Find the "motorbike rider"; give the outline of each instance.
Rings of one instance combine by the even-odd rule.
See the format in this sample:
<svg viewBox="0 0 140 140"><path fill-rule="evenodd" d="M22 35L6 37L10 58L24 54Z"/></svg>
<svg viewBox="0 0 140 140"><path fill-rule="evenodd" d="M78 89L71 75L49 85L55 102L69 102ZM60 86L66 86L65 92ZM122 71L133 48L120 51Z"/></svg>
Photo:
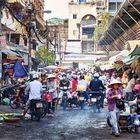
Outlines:
<svg viewBox="0 0 140 140"><path fill-rule="evenodd" d="M72 78L73 78L71 82L72 82L72 96L76 93L78 82L78 80L77 75L73 75Z"/></svg>
<svg viewBox="0 0 140 140"><path fill-rule="evenodd" d="M49 76L48 74L47 88L49 93L50 92L52 95L52 100L53 98L52 103L52 108L51 106L52 113L54 113L56 105L57 97L57 84L55 80L55 75L54 74L50 74Z"/></svg>
<svg viewBox="0 0 140 140"><path fill-rule="evenodd" d="M68 81L67 76L64 72L62 75L62 79L60 81L59 86L60 88L59 99L62 99L63 94L63 90L62 89L66 87L68 89L70 89L71 84L69 80ZM70 100L71 96L71 95L69 91L67 91L67 95Z"/></svg>
<svg viewBox="0 0 140 140"><path fill-rule="evenodd" d="M89 87L92 92L98 93L98 96L102 96L101 97L98 103L100 104L99 107L100 105L103 109L104 99L105 95L104 95L102 91L101 93L101 89L104 89L102 90L106 89L103 84L101 80L99 78L99 73L95 73L94 76L94 78L90 83Z"/></svg>
<svg viewBox="0 0 140 140"><path fill-rule="evenodd" d="M38 74L34 73L32 77L33 79L34 80L30 82L27 86L25 90L25 93L29 93L29 99L26 104L27 104L26 108L24 110L23 114L25 117L26 112L27 114L28 108L30 108L32 104L33 99L34 100L35 100L41 99L42 93L43 91L41 82L37 79L39 78Z"/></svg>

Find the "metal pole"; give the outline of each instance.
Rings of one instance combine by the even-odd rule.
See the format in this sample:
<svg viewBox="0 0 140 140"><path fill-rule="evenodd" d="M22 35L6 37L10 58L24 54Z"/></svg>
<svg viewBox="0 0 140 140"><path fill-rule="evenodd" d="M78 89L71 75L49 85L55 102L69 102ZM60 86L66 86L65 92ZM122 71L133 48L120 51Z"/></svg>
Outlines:
<svg viewBox="0 0 140 140"><path fill-rule="evenodd" d="M2 47L0 42L0 80L2 77L2 56L1 47ZM0 8L0 37L2 34L2 25L1 21L2 15L2 11L3 7L1 5Z"/></svg>
<svg viewBox="0 0 140 140"><path fill-rule="evenodd" d="M128 16L139 26L140 26L140 24L128 13L123 7L123 9Z"/></svg>
<svg viewBox="0 0 140 140"><path fill-rule="evenodd" d="M112 33L116 36L114 37L118 37L118 35L114 34L116 33L112 31ZM121 38L117 38L120 39L123 44L125 44ZM113 28L112 30L114 30Z"/></svg>
<svg viewBox="0 0 140 140"><path fill-rule="evenodd" d="M28 24L29 28L29 34L28 32L29 41L29 48L28 61L28 67L29 73L32 69L32 65L31 56L31 51L32 47L31 40L32 34L31 36L32 22L32 12L33 8L31 3L29 3L28 11L29 17L29 26Z"/></svg>
<svg viewBox="0 0 140 140"><path fill-rule="evenodd" d="M114 45L115 45L114 47L118 50L119 50L117 45L116 45L115 40L111 35L107 32L108 35L114 40ZM115 46L116 46L116 47Z"/></svg>
<svg viewBox="0 0 140 140"><path fill-rule="evenodd" d="M140 11L128 0L128 3L132 6L134 10L140 14Z"/></svg>
<svg viewBox="0 0 140 140"><path fill-rule="evenodd" d="M114 28L113 29L118 35L119 36L120 35L118 31ZM122 35L121 38L123 38L126 42L126 40ZM122 41L123 41L123 40L122 39Z"/></svg>

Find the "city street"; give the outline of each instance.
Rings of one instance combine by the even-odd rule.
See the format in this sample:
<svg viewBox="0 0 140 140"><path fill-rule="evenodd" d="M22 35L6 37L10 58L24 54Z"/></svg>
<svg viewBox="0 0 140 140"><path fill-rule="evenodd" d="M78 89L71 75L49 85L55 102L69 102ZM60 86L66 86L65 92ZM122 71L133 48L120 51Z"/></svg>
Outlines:
<svg viewBox="0 0 140 140"><path fill-rule="evenodd" d="M0 126L0 136L1 136L0 140L51 140L73 140L71 139L78 140L88 140L109 139L126 140L139 139L139 134L135 134L126 132L123 132L119 138L110 135L110 129L106 124L106 111L101 110L103 112L99 114L97 113L93 113L91 109L87 106L85 110L74 109L70 110L69 110L65 112L60 109L56 111L56 114L52 117L47 117L43 119L39 122L33 122L30 120L23 121L19 123L8 123L1 125Z"/></svg>

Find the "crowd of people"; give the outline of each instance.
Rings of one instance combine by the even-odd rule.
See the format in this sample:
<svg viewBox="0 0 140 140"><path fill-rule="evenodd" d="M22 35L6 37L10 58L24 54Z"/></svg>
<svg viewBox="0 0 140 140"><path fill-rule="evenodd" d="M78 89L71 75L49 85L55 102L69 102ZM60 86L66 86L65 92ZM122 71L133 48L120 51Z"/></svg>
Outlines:
<svg viewBox="0 0 140 140"><path fill-rule="evenodd" d="M120 101L119 100L123 101L127 101L131 104L136 104L136 109L137 117L139 117L140 111L140 96L136 93L139 93L140 89L140 80L137 74L133 73L134 74L130 74L130 70L126 71L121 75L114 71L110 72L102 71L95 71L93 72L89 70L87 71L80 70L78 71L72 71L64 72L54 71L50 74L43 74L39 75L36 71L32 74L31 74L29 79L24 79L17 81L21 85L22 93L20 94L24 94L28 95L27 107L24 111L24 115L25 115L27 111L30 104L31 100L36 99L41 99L44 92L49 93L51 93L51 97L50 94L46 96L51 102L50 101L49 108L49 112L47 113L53 114L55 111L56 107L60 102L62 98L63 94L62 90L61 89L68 86L68 90L67 95L69 99L72 99L77 92L78 91L83 91L85 94L85 98L87 105L90 105L90 93L94 93L95 94L100 95L97 106L94 109L94 111L98 110L100 113L100 109L105 107L104 106L104 100L106 97L108 105L108 109L110 116L112 124L112 127L111 134L118 136L120 135L119 125L118 124L118 120L120 115L120 111L124 110L119 106Z"/></svg>

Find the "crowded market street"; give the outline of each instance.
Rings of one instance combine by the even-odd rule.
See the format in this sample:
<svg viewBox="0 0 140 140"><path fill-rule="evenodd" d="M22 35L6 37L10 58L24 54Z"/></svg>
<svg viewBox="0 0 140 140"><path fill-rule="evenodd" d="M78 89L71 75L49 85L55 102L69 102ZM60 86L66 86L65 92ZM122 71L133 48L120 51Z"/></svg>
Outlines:
<svg viewBox="0 0 140 140"><path fill-rule="evenodd" d="M140 140L140 0L0 0L0 140Z"/></svg>

